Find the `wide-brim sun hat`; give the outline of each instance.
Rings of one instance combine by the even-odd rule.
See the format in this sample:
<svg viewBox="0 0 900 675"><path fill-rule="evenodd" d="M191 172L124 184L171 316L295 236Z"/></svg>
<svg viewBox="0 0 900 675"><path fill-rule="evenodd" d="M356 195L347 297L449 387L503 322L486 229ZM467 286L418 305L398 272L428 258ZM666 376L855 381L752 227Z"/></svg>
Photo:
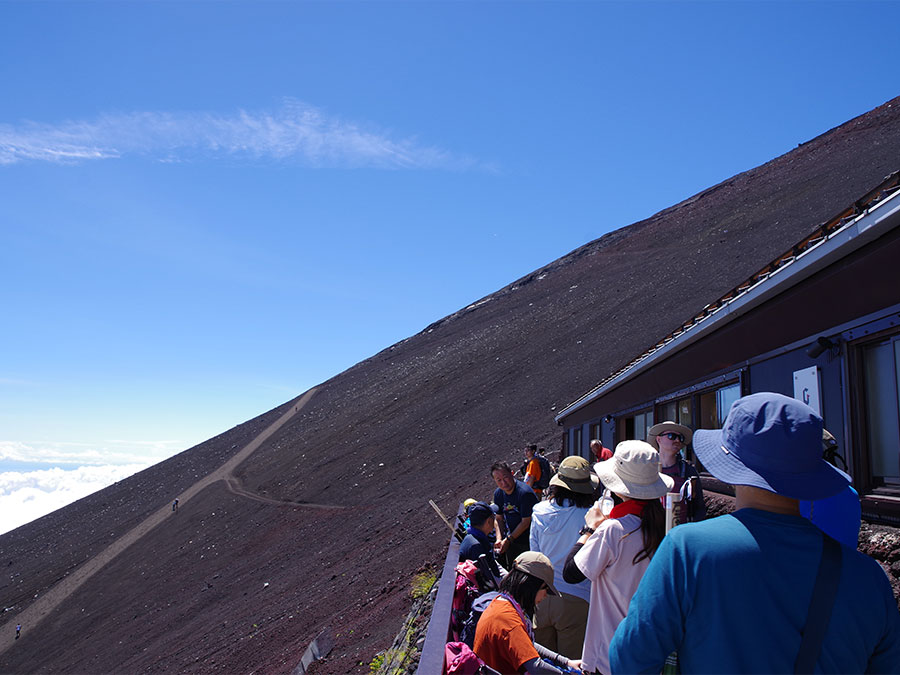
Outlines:
<svg viewBox="0 0 900 675"><path fill-rule="evenodd" d="M534 551L527 551L520 554L515 560L513 565L513 569L518 569L543 581L548 588L548 594L559 596L560 594L556 589L553 583L554 576L554 572L552 563L548 557L542 553Z"/></svg>
<svg viewBox="0 0 900 675"><path fill-rule="evenodd" d="M658 472L660 464L658 451L646 442L637 440L626 440L617 444L613 457L595 464L594 470L606 488L615 493L635 499L647 500L661 497L674 488L674 479Z"/></svg>
<svg viewBox="0 0 900 675"><path fill-rule="evenodd" d="M721 430L698 430L694 433L693 448L702 465L718 479L732 485L757 487L784 496L801 500L820 500L836 495L850 484L851 478L822 458L823 420L810 407L795 399L780 394L767 392L750 395L737 400L732 406Z"/></svg>
<svg viewBox="0 0 900 675"><path fill-rule="evenodd" d="M648 441L652 446L658 450L658 445L657 436L670 432L681 434L684 438L684 445L691 444L693 432L690 428L672 421L666 421L654 425L647 431Z"/></svg>
<svg viewBox="0 0 900 675"><path fill-rule="evenodd" d="M599 485L599 479L591 470L589 462L581 456L571 456L565 458L560 464L556 474L549 480L549 485L562 487L576 493L592 494Z"/></svg>

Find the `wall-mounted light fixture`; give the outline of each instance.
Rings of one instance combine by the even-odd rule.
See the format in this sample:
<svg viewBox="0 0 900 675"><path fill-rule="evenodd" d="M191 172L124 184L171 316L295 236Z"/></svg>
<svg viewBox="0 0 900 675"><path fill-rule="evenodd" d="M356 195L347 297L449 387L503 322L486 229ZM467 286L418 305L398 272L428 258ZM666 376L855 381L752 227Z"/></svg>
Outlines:
<svg viewBox="0 0 900 675"><path fill-rule="evenodd" d="M612 422L613 419L611 415L606 415L603 419L604 423L608 424Z"/></svg>
<svg viewBox="0 0 900 675"><path fill-rule="evenodd" d="M821 336L806 350L806 354L811 358L815 359L822 355L825 351L833 348L838 345L827 337Z"/></svg>

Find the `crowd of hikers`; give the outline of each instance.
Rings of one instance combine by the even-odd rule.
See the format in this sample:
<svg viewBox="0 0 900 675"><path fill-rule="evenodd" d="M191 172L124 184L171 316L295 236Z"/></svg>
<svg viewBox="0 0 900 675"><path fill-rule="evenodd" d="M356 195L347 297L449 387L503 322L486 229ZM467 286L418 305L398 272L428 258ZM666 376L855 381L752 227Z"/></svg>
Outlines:
<svg viewBox="0 0 900 675"><path fill-rule="evenodd" d="M824 459L834 442L817 413L801 402L779 394L759 392L735 401L721 429L696 431L671 421L653 425L645 440L624 440L612 451L593 441L594 465L578 455L565 458L554 468L535 445L525 448L525 463L517 473L504 461L489 467L496 487L491 502L468 499L446 662L447 672L520 673L783 673L900 673L900 615L886 574L877 562L857 551L861 507L848 475ZM706 472L735 488L734 513L709 519L697 469L681 454L689 445Z"/></svg>

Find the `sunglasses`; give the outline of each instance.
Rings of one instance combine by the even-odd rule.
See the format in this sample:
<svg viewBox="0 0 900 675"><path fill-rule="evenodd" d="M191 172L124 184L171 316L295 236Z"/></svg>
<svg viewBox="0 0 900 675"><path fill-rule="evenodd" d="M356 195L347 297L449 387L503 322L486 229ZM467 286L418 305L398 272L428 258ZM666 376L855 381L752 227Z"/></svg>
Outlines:
<svg viewBox="0 0 900 675"><path fill-rule="evenodd" d="M678 433L670 432L665 433L659 435L663 436L672 441L679 441L684 444L686 438L682 434Z"/></svg>

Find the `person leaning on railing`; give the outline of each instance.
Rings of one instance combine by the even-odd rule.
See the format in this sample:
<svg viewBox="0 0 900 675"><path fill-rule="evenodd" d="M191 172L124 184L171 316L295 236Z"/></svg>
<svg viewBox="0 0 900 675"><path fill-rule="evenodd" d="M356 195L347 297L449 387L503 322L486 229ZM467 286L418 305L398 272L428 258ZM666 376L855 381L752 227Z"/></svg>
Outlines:
<svg viewBox="0 0 900 675"><path fill-rule="evenodd" d="M478 621L475 636L473 650L488 666L502 673L525 673L529 675L559 675L562 671L541 658L534 641L532 621L536 607L549 595L559 595L554 585L553 567L549 559L539 552L527 551L516 558L509 573L500 584L500 594L492 600ZM576 669L580 667L580 661L565 659L565 667Z"/></svg>
<svg viewBox="0 0 900 675"><path fill-rule="evenodd" d="M493 496L493 503L500 507L495 530L497 538L495 550L503 565L508 568L520 553L529 550L529 532L533 507L539 502L533 490L525 483L515 478L509 465L505 462L495 462L491 467L491 474L497 486ZM502 531L500 526L502 521Z"/></svg>
<svg viewBox="0 0 900 675"><path fill-rule="evenodd" d="M461 562L467 560L477 561L484 554L491 572L497 579L503 576L493 552L495 519L499 509L495 504L488 504L484 502L476 502L468 508L468 517L469 525L465 537L460 545L459 558Z"/></svg>

